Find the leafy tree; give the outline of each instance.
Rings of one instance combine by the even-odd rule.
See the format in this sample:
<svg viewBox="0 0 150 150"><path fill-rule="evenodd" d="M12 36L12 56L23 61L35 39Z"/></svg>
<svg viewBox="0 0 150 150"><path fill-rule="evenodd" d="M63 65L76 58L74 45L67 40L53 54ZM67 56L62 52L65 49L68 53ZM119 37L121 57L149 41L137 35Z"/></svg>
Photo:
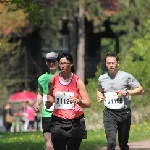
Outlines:
<svg viewBox="0 0 150 150"><path fill-rule="evenodd" d="M128 51L131 46L132 46L132 42L134 39L135 38L139 38L144 36L147 31L147 28L144 28L144 25L147 20L148 20L150 11L148 5L149 7L150 1L148 0L143 1L137 0L127 0L124 2L120 0L118 0L119 8L119 12L115 15L112 16L110 20L116 24L112 25L112 29L117 33L120 31L122 31L127 34L124 35L126 36L122 36L120 40L121 41L121 47L124 46L125 46L126 51L126 55L128 55Z"/></svg>
<svg viewBox="0 0 150 150"><path fill-rule="evenodd" d="M75 16L71 16L70 11L76 4L76 1L71 2L68 0L61 1L61 0L38 0L29 0L31 1L25 0L12 0L10 4L14 3L16 4L18 9L21 9L28 13L28 19L29 19L31 24L33 25L34 29L39 28L40 30L41 35L44 40L45 45L50 48L55 49L58 45L58 41L60 37L61 34L60 33L63 27L63 21L69 20L73 20L71 19Z"/></svg>
<svg viewBox="0 0 150 150"><path fill-rule="evenodd" d="M94 31L95 32L101 32L105 31L105 28L103 24L105 20L109 20L111 24L111 28L115 33L119 35L124 33L124 36L120 37L121 45L121 50L124 45L126 50L127 50L131 47L132 43L132 41L134 38L141 37L147 32L144 26L145 21L149 18L149 14L150 10L149 9L150 1L148 0L143 1L139 0L128 0L124 1L120 0L113 1L114 5L117 7L115 11L114 12L110 10L109 10L106 12L107 7L109 7L109 1L105 3L108 4L104 10L100 6L101 1L97 0L88 0L86 4L87 8L86 15L88 19L89 20L93 21Z"/></svg>
<svg viewBox="0 0 150 150"><path fill-rule="evenodd" d="M125 61L123 57L124 53L122 52L120 55L123 61L121 64L120 68L126 70L135 76L140 82L144 88L147 96L148 94L148 97L150 92L149 90L150 80L149 76L150 72L150 70L148 69L150 61L149 51L150 45L149 41L150 37L150 21L149 19L145 26L146 29L147 27L147 31L148 31L143 38L138 38L134 40L133 41L133 46L130 48L128 57L127 57Z"/></svg>
<svg viewBox="0 0 150 150"><path fill-rule="evenodd" d="M133 41L133 46L130 48L128 53L129 53L125 61L123 56L124 54L124 52L120 53L120 56L122 59L121 63L120 68L127 71L132 74L136 77L143 87L145 91L145 93L143 96L135 97L133 95L132 100L132 108L133 108L138 112L134 115L135 119L138 115L140 119L139 121L141 122L144 121L150 121L148 116L149 116L150 113L149 104L150 88L149 90L150 80L149 76L150 74L149 66L150 60L149 51L150 45L149 41L150 37L150 20L148 20L145 26L143 27L147 29L147 32L143 38L138 38L134 40Z"/></svg>
<svg viewBox="0 0 150 150"><path fill-rule="evenodd" d="M17 8L15 4L8 5L6 4L1 4L0 2L0 14L1 18L0 22L1 24L0 31L1 35L5 36L15 34L18 36L22 35L23 33L23 28L27 26L29 26L29 21L27 19L28 14L25 14L23 10L20 9L16 10Z"/></svg>
<svg viewBox="0 0 150 150"><path fill-rule="evenodd" d="M1 99L2 99L6 100L8 96L9 95L16 90L19 90L19 85L22 83L24 71L23 65L24 66L23 56L24 50L20 47L21 43L21 41L16 38L23 34L23 30L25 26L30 24L26 18L28 16L21 10L16 10L16 5L14 4L12 5L0 4L0 15L1 21L0 19L1 24L0 33L0 71L1 69L0 76L1 81L0 85L0 89Z"/></svg>

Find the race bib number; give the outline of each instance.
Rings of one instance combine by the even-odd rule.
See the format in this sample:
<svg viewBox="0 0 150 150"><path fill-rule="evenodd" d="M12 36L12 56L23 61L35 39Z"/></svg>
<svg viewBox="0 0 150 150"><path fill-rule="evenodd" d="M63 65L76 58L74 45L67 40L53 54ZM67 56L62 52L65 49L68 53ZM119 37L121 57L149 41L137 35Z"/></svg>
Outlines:
<svg viewBox="0 0 150 150"><path fill-rule="evenodd" d="M48 111L53 111L54 107L54 102L53 104L48 110L45 105L47 100L47 95L43 95L43 101L44 109L46 109Z"/></svg>
<svg viewBox="0 0 150 150"><path fill-rule="evenodd" d="M107 108L112 109L119 109L124 108L124 97L118 97L117 93L115 92L107 92L106 94L105 92L105 97L104 104Z"/></svg>
<svg viewBox="0 0 150 150"><path fill-rule="evenodd" d="M73 104L70 100L70 96L74 96L74 93L70 92L56 92L55 95L55 109L74 109L74 102Z"/></svg>

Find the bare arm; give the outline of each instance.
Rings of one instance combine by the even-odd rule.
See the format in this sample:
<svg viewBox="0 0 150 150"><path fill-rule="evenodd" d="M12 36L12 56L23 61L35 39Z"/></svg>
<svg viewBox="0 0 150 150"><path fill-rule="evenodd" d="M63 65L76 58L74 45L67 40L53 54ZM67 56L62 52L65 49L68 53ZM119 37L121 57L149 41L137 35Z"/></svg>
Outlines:
<svg viewBox="0 0 150 150"><path fill-rule="evenodd" d="M43 101L42 93L40 92L38 92L36 102L34 108L35 112L39 112L40 108L40 106Z"/></svg>
<svg viewBox="0 0 150 150"><path fill-rule="evenodd" d="M40 92L38 92L37 97L36 104L40 106L43 101L42 93Z"/></svg>
<svg viewBox="0 0 150 150"><path fill-rule="evenodd" d="M139 86L133 89L129 90L127 90L128 94L128 95L132 96L137 95L142 95L144 92L144 90L140 84ZM126 95L126 91L124 90L118 90L116 91L119 97L120 96L125 96Z"/></svg>
<svg viewBox="0 0 150 150"><path fill-rule="evenodd" d="M52 94L53 92L53 82L54 78L51 78L49 81L48 85L49 89L47 97L48 101L47 103L46 101L46 106L49 107L53 106L52 105L55 101Z"/></svg>
<svg viewBox="0 0 150 150"><path fill-rule="evenodd" d="M77 87L78 87L81 99L81 100L80 104L78 99L78 101L79 105L84 108L89 108L91 104L91 102L87 91L85 85L83 81L79 79L77 83Z"/></svg>
<svg viewBox="0 0 150 150"><path fill-rule="evenodd" d="M132 90L128 90L129 94L129 95L133 96L134 95L142 95L144 92L144 90L140 84L138 87Z"/></svg>
<svg viewBox="0 0 150 150"><path fill-rule="evenodd" d="M103 89L101 88L100 87L97 91L97 100L98 102L102 102L104 100Z"/></svg>

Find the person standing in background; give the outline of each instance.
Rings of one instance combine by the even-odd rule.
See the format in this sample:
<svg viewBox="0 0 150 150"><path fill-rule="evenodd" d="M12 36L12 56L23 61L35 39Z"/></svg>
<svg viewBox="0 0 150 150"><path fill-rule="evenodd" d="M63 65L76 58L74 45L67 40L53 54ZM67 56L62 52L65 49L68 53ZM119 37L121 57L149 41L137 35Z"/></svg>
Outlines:
<svg viewBox="0 0 150 150"><path fill-rule="evenodd" d="M38 131L39 131L39 123L41 119L41 114L38 113L40 112L35 112L34 126L35 130ZM34 109L35 106L35 102L33 107Z"/></svg>
<svg viewBox="0 0 150 150"><path fill-rule="evenodd" d="M45 106L45 102L47 101L48 87L48 83L51 78L60 72L58 69L58 64L57 60L58 54L54 52L51 52L46 54L46 64L49 70L49 71L42 75L38 78L38 89L37 100L34 108L35 110L35 112L39 112L40 108L40 106L43 102L42 111L42 121L43 135L45 139L46 150L53 150L53 145L51 141L51 137L50 128L51 118L53 110L53 107L52 107L49 109L48 110Z"/></svg>
<svg viewBox="0 0 150 150"><path fill-rule="evenodd" d="M34 127L35 115L34 108L33 107L33 103L32 102L28 102L25 112L25 115L27 119L28 123L28 128L27 126L28 131L34 131Z"/></svg>
<svg viewBox="0 0 150 150"><path fill-rule="evenodd" d="M119 58L117 54L110 52L108 52L105 56L105 63L108 71L109 72L102 75L98 78L98 83L97 98L98 102L102 102L104 99L105 110L104 108L103 115L103 122L105 130L107 141L107 150L115 150L116 144L116 134L118 131L118 138L119 146L121 150L129 150L128 142L130 129L131 121L131 111L130 106L131 100L131 96L140 95L144 93L144 91L142 87L138 81L130 74L126 72L119 70Z"/></svg>
<svg viewBox="0 0 150 150"><path fill-rule="evenodd" d="M10 117L13 117L13 112L12 111L11 104L9 103L7 103L4 108L2 112L3 116L3 124L6 130L6 132L10 132L10 131L12 124L12 118L9 122L9 120L7 120L7 115L10 115Z"/></svg>
<svg viewBox="0 0 150 150"><path fill-rule="evenodd" d="M28 130L29 122L27 118L26 111L27 107L29 102L27 101L26 100L23 104L23 105L21 109L21 115L22 113L21 117L22 125L22 130L23 132L27 132Z"/></svg>

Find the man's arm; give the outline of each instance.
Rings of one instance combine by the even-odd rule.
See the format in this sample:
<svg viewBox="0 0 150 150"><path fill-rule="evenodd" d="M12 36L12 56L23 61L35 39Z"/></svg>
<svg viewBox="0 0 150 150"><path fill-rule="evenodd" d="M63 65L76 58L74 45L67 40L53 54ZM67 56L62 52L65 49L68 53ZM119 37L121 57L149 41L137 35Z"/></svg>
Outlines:
<svg viewBox="0 0 150 150"><path fill-rule="evenodd" d="M49 108L52 106L55 101L52 95L53 93L53 83L54 77L50 79L48 85L48 90L49 88L48 92L46 104L46 107Z"/></svg>
<svg viewBox="0 0 150 150"><path fill-rule="evenodd" d="M128 90L129 95L133 96L134 95L142 95L144 92L144 90L140 84L138 87L133 89L134 90Z"/></svg>
<svg viewBox="0 0 150 150"><path fill-rule="evenodd" d="M134 96L135 95L142 95L144 93L144 89L143 88L137 80L130 74L129 79L128 77L128 82L131 88L131 89L126 91L128 95Z"/></svg>
<svg viewBox="0 0 150 150"><path fill-rule="evenodd" d="M98 83L97 96L97 101L101 103L104 99L104 88L102 88L101 83L99 79L101 78L99 76Z"/></svg>
<svg viewBox="0 0 150 150"><path fill-rule="evenodd" d="M119 95L117 96L126 96L127 93L127 91L129 96L142 95L144 92L144 90L140 84L139 86L133 89L129 90L118 90L115 92Z"/></svg>
<svg viewBox="0 0 150 150"><path fill-rule="evenodd" d="M37 105L41 105L41 104L43 101L42 93L38 92L37 97L36 103Z"/></svg>
<svg viewBox="0 0 150 150"><path fill-rule="evenodd" d="M41 103L42 105L43 100L42 93L38 92L37 97L36 103L34 107L35 112L39 112L40 108Z"/></svg>
<svg viewBox="0 0 150 150"><path fill-rule="evenodd" d="M102 102L104 99L103 90L99 88L97 91L97 98L98 102Z"/></svg>

